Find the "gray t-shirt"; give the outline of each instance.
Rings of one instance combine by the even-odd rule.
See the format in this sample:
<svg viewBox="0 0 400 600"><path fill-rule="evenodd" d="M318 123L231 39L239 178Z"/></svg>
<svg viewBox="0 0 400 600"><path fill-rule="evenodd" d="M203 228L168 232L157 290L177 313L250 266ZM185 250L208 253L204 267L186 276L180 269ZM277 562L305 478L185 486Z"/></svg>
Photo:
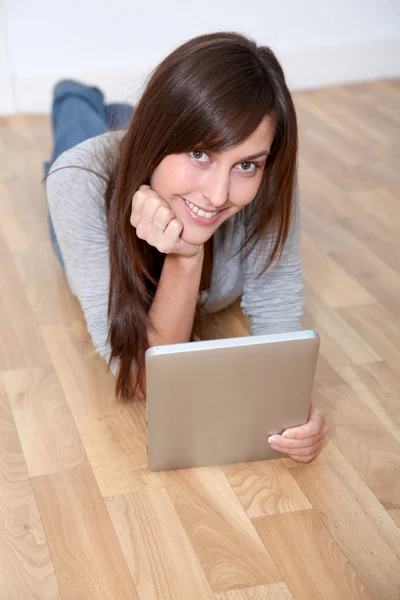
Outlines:
<svg viewBox="0 0 400 600"><path fill-rule="evenodd" d="M276 261L257 279L260 268L265 262L273 239L273 235L257 245L247 259L233 254L243 240L248 226L241 217L241 211L226 221L215 233L213 239L214 258L210 288L201 298L208 312L216 312L227 306L241 296L241 308L250 318L252 335L295 331L301 329L301 320L303 312L303 286L301 272L300 241L300 202L296 187L295 217L280 262ZM45 184L50 213L61 252L64 260L66 277L70 288L81 304L89 332L97 352L108 361L111 349L107 343L108 325L109 263L109 250L104 201L106 181L84 169L64 168L49 176ZM112 131L87 140L61 154L51 167L50 173L61 167L76 165L85 166L101 172L101 158L104 145L117 141L114 136L122 137L125 131ZM117 364L114 360L110 367L115 376Z"/></svg>

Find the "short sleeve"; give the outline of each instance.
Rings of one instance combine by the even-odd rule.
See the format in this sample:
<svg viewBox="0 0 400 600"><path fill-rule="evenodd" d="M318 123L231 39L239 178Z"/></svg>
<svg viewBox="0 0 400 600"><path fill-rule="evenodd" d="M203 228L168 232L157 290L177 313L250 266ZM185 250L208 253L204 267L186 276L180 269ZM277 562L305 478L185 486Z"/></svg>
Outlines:
<svg viewBox="0 0 400 600"><path fill-rule="evenodd" d="M91 159L91 143L98 138L93 138L63 153L53 164L46 182L46 192L52 221L65 266L65 273L70 289L80 302L91 338L96 351L108 362L111 350L110 346L107 342L108 332L109 260L109 245L104 203L106 180L92 173L71 165L84 166L97 170L95 163ZM115 360L110 369L116 374L117 364ZM57 171L61 167L68 167Z"/></svg>
<svg viewBox="0 0 400 600"><path fill-rule="evenodd" d="M297 180L294 189L294 212L289 232L280 261L276 259L261 276L257 277L263 264L265 265L268 254L272 246L272 238L266 241L262 240L257 244L247 259L245 270L244 290L241 302L241 307L244 313L250 317L251 327L251 334L256 335L275 333L284 333L301 330L304 305L303 285L301 267L301 216L300 195Z"/></svg>

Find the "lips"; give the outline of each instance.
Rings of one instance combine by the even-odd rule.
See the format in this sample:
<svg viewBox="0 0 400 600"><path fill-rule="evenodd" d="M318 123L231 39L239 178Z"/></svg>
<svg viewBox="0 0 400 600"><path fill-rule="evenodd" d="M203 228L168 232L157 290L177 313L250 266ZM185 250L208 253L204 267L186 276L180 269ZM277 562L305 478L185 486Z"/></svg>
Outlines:
<svg viewBox="0 0 400 600"><path fill-rule="evenodd" d="M196 205L185 199L184 200L185 202L194 213L199 215L201 217L207 218L211 218L216 215L219 211L218 210L214 211L205 211L207 210L201 208Z"/></svg>
<svg viewBox="0 0 400 600"><path fill-rule="evenodd" d="M214 211L214 215L210 210L210 212L206 212L200 209L188 201L186 199L182 198L185 208L191 217L193 221L199 224L205 225L209 225L213 223L218 219L220 214L222 211ZM213 216L207 216L211 214Z"/></svg>

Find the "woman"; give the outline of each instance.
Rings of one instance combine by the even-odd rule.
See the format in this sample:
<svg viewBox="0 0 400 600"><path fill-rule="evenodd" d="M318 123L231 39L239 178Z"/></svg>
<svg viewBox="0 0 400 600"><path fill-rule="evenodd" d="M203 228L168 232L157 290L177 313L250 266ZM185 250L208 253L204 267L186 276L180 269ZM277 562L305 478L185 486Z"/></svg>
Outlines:
<svg viewBox="0 0 400 600"><path fill-rule="evenodd" d="M296 179L298 138L295 109L280 66L272 51L237 33L221 32L197 37L177 48L153 71L126 130L87 134L89 138L59 155L52 166L46 184L53 241L73 293L79 298L95 348L105 358L116 377L116 396L128 400L139 390L145 392L144 353L149 346L185 342L194 338L194 323L201 323L204 313L220 310L241 296L242 311L250 317L252 334L300 330L303 302L300 262L300 215ZM311 407L308 423L269 439L272 446L303 462L311 461L319 452L327 430L323 409ZM89 95L101 93L97 88L87 88L88 95L66 125L71 135L88 111L105 114L105 107ZM53 115L54 131L60 126L60 116Z"/></svg>

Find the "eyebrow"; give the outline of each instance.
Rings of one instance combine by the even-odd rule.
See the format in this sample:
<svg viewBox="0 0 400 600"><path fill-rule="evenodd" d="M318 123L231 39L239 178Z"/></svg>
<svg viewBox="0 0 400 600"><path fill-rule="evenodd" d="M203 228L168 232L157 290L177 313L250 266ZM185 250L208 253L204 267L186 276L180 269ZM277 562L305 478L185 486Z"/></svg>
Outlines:
<svg viewBox="0 0 400 600"><path fill-rule="evenodd" d="M262 156L267 156L271 153L267 150L264 150L259 153L249 156L246 157L242 159L243 162L246 161L258 158Z"/></svg>

